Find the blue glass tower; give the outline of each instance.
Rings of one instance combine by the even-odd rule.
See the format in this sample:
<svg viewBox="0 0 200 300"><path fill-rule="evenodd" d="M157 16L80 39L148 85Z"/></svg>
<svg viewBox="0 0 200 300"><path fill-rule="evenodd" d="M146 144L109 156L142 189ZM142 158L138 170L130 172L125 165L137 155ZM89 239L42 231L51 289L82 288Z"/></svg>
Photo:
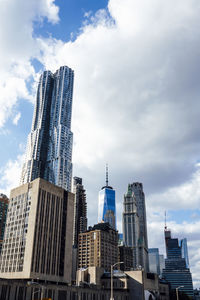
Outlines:
<svg viewBox="0 0 200 300"><path fill-rule="evenodd" d="M62 66L54 74L49 71L46 71L41 75L38 86L35 107L32 124L32 128L28 138L25 163L24 163L21 176L21 184L27 183L39 177L44 179L67 190L71 191L72 167L72 147L73 135L71 131L71 120L72 102L73 84L74 72L66 66Z"/></svg>
<svg viewBox="0 0 200 300"><path fill-rule="evenodd" d="M98 217L98 221L99 223L103 221L109 223L113 229L116 229L116 215L115 196L115 191L112 187L108 185L108 169L106 166L106 186L102 187L101 191L99 193L99 198Z"/></svg>

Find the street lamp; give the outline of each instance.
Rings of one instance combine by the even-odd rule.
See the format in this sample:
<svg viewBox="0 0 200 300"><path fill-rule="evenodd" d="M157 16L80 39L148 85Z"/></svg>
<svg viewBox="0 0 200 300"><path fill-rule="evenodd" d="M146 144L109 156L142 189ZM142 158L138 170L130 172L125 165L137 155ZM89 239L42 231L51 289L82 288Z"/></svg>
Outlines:
<svg viewBox="0 0 200 300"><path fill-rule="evenodd" d="M43 292L45 287L42 285L36 282L32 281L28 281L27 284L29 286L33 285L37 285L40 287L38 287L40 291L41 288L41 295L40 299L42 300L43 298ZM32 300L34 300L34 294L38 292L39 291L36 291L32 292L32 298L31 296Z"/></svg>
<svg viewBox="0 0 200 300"><path fill-rule="evenodd" d="M114 300L113 293L113 269L116 265L125 263L123 262L118 262L112 265L111 266L111 295L110 300Z"/></svg>
<svg viewBox="0 0 200 300"><path fill-rule="evenodd" d="M183 288L185 286L180 286L176 288L176 296L177 300L179 300L178 289Z"/></svg>

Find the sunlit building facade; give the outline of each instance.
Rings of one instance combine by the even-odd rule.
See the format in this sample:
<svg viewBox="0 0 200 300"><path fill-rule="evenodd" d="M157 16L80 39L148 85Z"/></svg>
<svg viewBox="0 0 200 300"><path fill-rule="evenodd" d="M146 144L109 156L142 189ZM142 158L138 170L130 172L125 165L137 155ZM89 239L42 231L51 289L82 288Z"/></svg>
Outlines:
<svg viewBox="0 0 200 300"><path fill-rule="evenodd" d="M32 124L32 128L28 138L26 154L26 158L23 167L21 177L21 184L27 183L39 177L44 179L67 190L71 191L72 167L72 147L73 135L71 131L71 118L72 104L73 84L74 72L66 66L62 66L54 74L50 71L46 71L41 75L38 86L35 107Z"/></svg>
<svg viewBox="0 0 200 300"><path fill-rule="evenodd" d="M79 234L78 251L78 268L98 267L103 268L108 272L110 271L110 267L118 261L118 232L111 227L109 223L99 223L90 228L87 232Z"/></svg>
<svg viewBox="0 0 200 300"><path fill-rule="evenodd" d="M2 250L0 258L0 277L11 279L29 279L46 280L60 282L71 282L71 271L72 251L73 229L74 195L62 188L48 182L40 178L38 178L33 181L11 190L10 199L7 215L7 219Z"/></svg>

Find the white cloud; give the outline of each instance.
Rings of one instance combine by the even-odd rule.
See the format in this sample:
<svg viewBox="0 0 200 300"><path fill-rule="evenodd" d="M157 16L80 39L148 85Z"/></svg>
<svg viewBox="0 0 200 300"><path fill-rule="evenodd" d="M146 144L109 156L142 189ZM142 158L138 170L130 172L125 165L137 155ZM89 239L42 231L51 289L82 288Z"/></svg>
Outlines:
<svg viewBox="0 0 200 300"><path fill-rule="evenodd" d="M22 164L24 160L24 155L20 155L14 160L9 160L6 164L5 166L0 169L0 192L6 194L9 198L10 191L11 189L16 187L19 186L21 171Z"/></svg>
<svg viewBox="0 0 200 300"><path fill-rule="evenodd" d="M41 60L47 68L54 70L65 63L75 69L74 105L73 110L73 128L75 140L74 155L74 160L78 165L92 166L93 170L103 168L105 161L109 161L118 173L126 174L122 179L116 174L114 179L117 185L123 180L124 190L128 181L135 179L142 180L148 193L164 190L169 187L178 185L189 179L195 171L195 164L199 156L199 129L198 112L200 108L198 81L199 72L197 67L199 60L199 56L196 50L200 40L197 30L199 23L199 5L197 1L177 1L175 5L171 0L160 4L159 0L149 1L124 1L122 6L121 1L113 0L109 2L109 11L115 22L109 21L106 12L97 14L94 23L84 27L83 31L75 41L66 43L50 39L46 40L42 39L38 40L44 54Z"/></svg>
<svg viewBox="0 0 200 300"><path fill-rule="evenodd" d="M59 21L58 12L59 8L55 5L53 0L34 0L26 1L20 0L16 1L8 0L1 5L0 18L0 67L0 104L2 108L0 114L0 127L4 126L6 121L8 120L12 113L13 108L16 106L18 100L22 98L32 101L31 91L27 88L27 83L35 77L35 72L30 60L40 54L40 50L38 47L36 38L33 35L33 22L38 21L42 23L43 19L47 18L49 22L55 23Z"/></svg>
<svg viewBox="0 0 200 300"><path fill-rule="evenodd" d="M19 111L14 118L13 120L13 124L16 125L17 125L21 117L21 113Z"/></svg>
<svg viewBox="0 0 200 300"><path fill-rule="evenodd" d="M184 182L184 183L174 187L171 187L164 192L157 194L156 193L152 194L149 198L149 203L153 203L153 210L157 209L158 210L163 209L168 209L168 208L177 210L182 209L199 209L200 192L199 188L200 184L200 170L199 165L196 165L197 170L196 171L188 181ZM181 208L180 206L181 203Z"/></svg>

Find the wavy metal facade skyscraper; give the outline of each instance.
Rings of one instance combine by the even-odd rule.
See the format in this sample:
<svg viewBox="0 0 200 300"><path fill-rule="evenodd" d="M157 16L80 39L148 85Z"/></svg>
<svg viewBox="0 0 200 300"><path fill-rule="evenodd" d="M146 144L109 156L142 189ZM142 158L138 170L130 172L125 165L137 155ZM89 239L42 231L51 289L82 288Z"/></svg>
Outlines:
<svg viewBox="0 0 200 300"><path fill-rule="evenodd" d="M71 191L72 169L72 149L73 135L71 131L72 98L73 92L73 86L74 74L73 70L66 66L61 66L54 74L49 71L44 71L40 78L37 91L36 101L32 124L32 128L28 138L25 162L22 169L21 180L21 184L27 183L39 177L44 179L67 190Z"/></svg>

